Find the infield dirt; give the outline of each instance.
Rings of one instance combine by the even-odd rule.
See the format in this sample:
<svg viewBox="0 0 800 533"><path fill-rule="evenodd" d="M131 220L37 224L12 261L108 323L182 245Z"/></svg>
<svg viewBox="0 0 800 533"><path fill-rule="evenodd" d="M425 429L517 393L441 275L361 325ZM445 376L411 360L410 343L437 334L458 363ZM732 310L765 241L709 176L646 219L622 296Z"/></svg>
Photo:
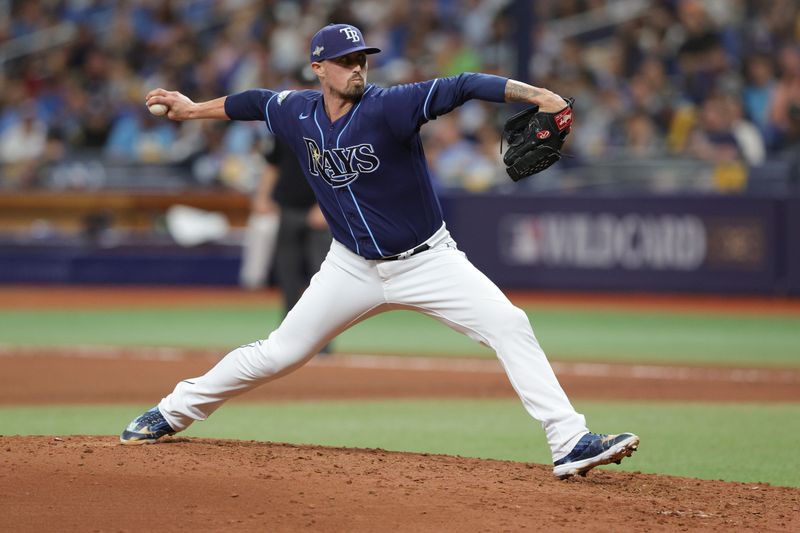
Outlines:
<svg viewBox="0 0 800 533"><path fill-rule="evenodd" d="M561 482L552 477L549 466L433 455L253 442L174 438L152 446L121 446L115 437L66 437L0 437L0 514L3 518L0 529L11 531L128 531L157 530L206 531L408 531L465 532L614 530L618 531L741 530L766 531L800 529L800 490L755 484L732 483L596 470L586 477Z"/></svg>
<svg viewBox="0 0 800 533"><path fill-rule="evenodd" d="M224 353L200 351L92 348L78 349L4 348L0 346L0 405L152 403L171 391L179 380L204 374ZM294 373L247 393L234 401L425 398L484 398L517 397L499 363L494 360L351 356L338 354L314 360ZM598 400L664 400L746 402L800 402L800 368L773 369L646 365L571 363L555 362L553 366L562 386L571 398Z"/></svg>

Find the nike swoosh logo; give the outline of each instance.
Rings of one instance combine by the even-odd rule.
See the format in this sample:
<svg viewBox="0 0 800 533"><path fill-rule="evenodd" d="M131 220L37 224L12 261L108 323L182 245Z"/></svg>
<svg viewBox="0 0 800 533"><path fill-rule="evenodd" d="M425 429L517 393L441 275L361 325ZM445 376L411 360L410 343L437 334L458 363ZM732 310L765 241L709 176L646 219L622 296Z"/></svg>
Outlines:
<svg viewBox="0 0 800 533"><path fill-rule="evenodd" d="M309 117L309 116L310 115L301 113L298 118L301 120L303 120Z"/></svg>

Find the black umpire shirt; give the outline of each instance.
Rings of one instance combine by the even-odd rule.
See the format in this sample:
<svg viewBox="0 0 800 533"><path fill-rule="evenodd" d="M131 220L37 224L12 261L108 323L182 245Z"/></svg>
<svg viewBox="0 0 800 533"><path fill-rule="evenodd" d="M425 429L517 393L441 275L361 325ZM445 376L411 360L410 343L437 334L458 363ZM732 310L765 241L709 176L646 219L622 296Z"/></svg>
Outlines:
<svg viewBox="0 0 800 533"><path fill-rule="evenodd" d="M296 157L289 147L281 140L275 137L274 148L266 154L266 160L278 168L278 177L273 191L272 198L279 206L300 209L310 209L317 201L312 189L308 183Z"/></svg>

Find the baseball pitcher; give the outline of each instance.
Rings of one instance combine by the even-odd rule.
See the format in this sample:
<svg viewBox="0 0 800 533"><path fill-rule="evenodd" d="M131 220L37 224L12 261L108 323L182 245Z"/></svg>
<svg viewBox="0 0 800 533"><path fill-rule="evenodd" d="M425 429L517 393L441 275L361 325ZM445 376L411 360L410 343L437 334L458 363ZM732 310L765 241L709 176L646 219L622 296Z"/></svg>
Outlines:
<svg viewBox="0 0 800 533"><path fill-rule="evenodd" d="M612 435L589 433L584 417L575 410L561 388L524 312L513 305L494 283L472 265L449 234L430 179L419 128L469 100L527 103L537 109L512 118L505 131L513 152L504 159L514 181L548 167L558 159L560 147L572 123L571 103L547 90L498 76L472 73L387 88L367 84L368 56L381 50L366 45L360 30L350 25L334 24L322 28L310 41L310 63L320 83L320 90L250 90L198 104L178 92L156 89L146 95L147 106L165 106L171 120L209 119L263 121L267 129L290 146L317 198L334 238L326 259L297 304L268 338L235 349L204 375L182 381L158 405L132 421L120 436L122 444L149 443L187 428L194 421L206 419L228 399L298 369L341 332L375 314L394 309L409 309L424 313L494 350L529 415L543 425L554 462L554 475L560 478L583 475L597 465L619 462L638 448L639 438L631 433Z"/></svg>

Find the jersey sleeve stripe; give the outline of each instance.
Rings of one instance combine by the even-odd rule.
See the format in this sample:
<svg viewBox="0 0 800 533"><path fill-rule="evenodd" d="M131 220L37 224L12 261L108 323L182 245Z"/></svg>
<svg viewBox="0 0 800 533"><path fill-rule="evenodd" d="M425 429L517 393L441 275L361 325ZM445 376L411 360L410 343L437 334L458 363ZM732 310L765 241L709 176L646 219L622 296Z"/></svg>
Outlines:
<svg viewBox="0 0 800 533"><path fill-rule="evenodd" d="M270 133L274 135L274 132L272 128L270 119L269 114L269 105L272 101L277 95L277 93L275 93L267 102L265 106L265 114L267 122L267 126L270 132Z"/></svg>
<svg viewBox="0 0 800 533"><path fill-rule="evenodd" d="M439 80L438 79L434 79L433 84L432 84L424 103L423 108L423 114L426 120L430 120L430 118L428 114L428 106L430 98L434 89L436 85Z"/></svg>

